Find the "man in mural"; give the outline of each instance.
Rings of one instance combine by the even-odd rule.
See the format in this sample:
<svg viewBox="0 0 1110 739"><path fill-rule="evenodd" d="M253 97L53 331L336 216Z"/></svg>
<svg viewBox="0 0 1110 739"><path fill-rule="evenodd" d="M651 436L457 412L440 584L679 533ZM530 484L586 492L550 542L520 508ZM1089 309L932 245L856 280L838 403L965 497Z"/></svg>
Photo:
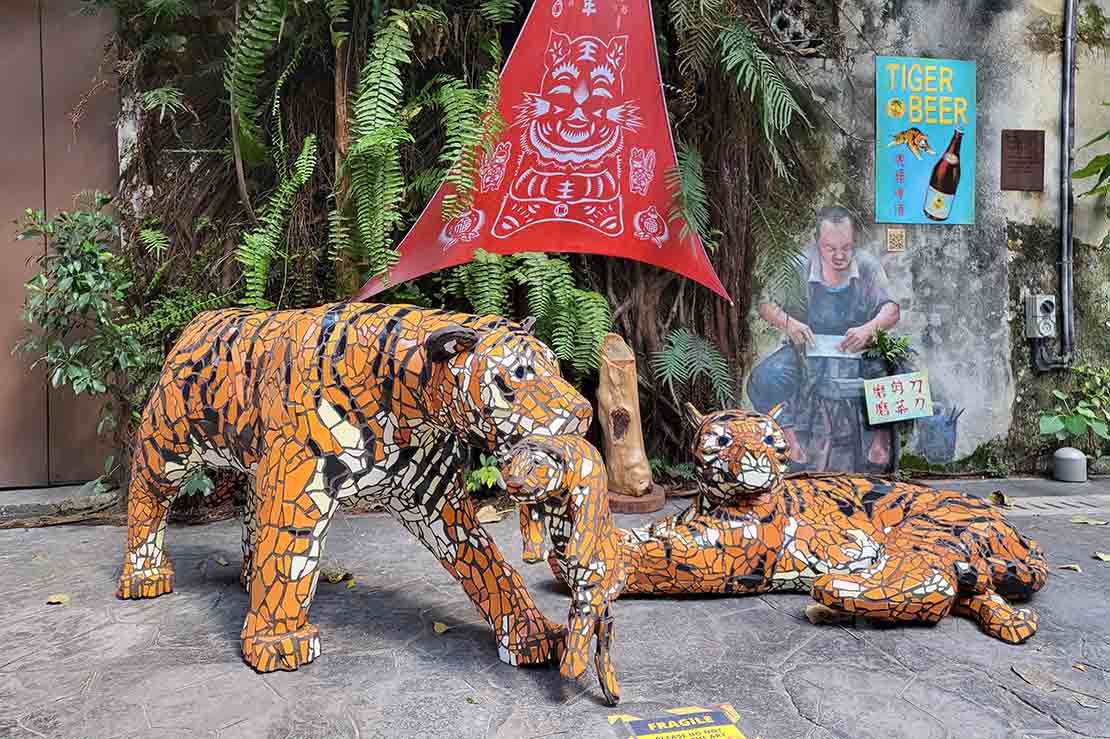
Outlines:
<svg viewBox="0 0 1110 739"><path fill-rule="evenodd" d="M797 437L795 427L811 409L798 404L804 375L810 368L800 365L807 360L798 348L816 348L819 336L836 336L835 352L851 355L860 352L868 345L878 329L891 330L899 321L900 309L889 293L888 279L877 257L857 248L855 228L851 212L841 207L826 207L817 214L815 240L804 253L798 265L800 279L805 288L801 297L784 299L781 305L769 300L759 304L758 313L763 319L782 332L790 341L757 364L749 377L748 394L755 409L765 413L780 402L786 404L780 421L791 447L791 459L800 465L807 463L806 450ZM889 434L874 433L866 457L874 465L885 466L890 460Z"/></svg>

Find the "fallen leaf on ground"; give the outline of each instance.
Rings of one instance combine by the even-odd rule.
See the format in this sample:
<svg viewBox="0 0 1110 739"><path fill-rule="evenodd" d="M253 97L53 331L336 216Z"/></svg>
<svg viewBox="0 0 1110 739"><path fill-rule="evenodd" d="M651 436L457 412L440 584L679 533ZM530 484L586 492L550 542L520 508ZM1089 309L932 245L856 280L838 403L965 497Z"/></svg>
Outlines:
<svg viewBox="0 0 1110 739"><path fill-rule="evenodd" d="M1011 670L1019 677L1030 685L1045 692L1054 692L1056 689L1055 681L1046 673L1033 667L1025 666L1011 665Z"/></svg>
<svg viewBox="0 0 1110 739"><path fill-rule="evenodd" d="M353 576L349 576L348 578L345 578L346 586L347 589L354 589L357 583Z"/></svg>
<svg viewBox="0 0 1110 739"><path fill-rule="evenodd" d="M849 619L848 615L828 607L822 604L811 604L805 608L805 614L807 618L812 624L833 623L843 622Z"/></svg>
<svg viewBox="0 0 1110 739"><path fill-rule="evenodd" d="M481 523L492 523L500 521L505 517L505 512L499 512L491 505L485 505L477 511L477 520Z"/></svg>
<svg viewBox="0 0 1110 739"><path fill-rule="evenodd" d="M335 584L347 580L353 580L353 574L345 570L330 568L324 568L321 573L324 579L331 584Z"/></svg>
<svg viewBox="0 0 1110 739"><path fill-rule="evenodd" d="M1086 708L1091 709L1097 709L1102 708L1100 704L1085 699L1082 697L1078 696L1074 698L1078 704Z"/></svg>
<svg viewBox="0 0 1110 739"><path fill-rule="evenodd" d="M1066 570L1078 572L1082 572L1081 568L1078 564L1073 563L1069 564L1058 565L1057 569L1062 570Z"/></svg>
<svg viewBox="0 0 1110 739"><path fill-rule="evenodd" d="M41 561L47 559L46 553L42 552L33 552L31 559L33 561Z"/></svg>
<svg viewBox="0 0 1110 739"><path fill-rule="evenodd" d="M70 599L68 595L60 593L49 595L45 603L52 605L64 605L69 603Z"/></svg>
<svg viewBox="0 0 1110 739"><path fill-rule="evenodd" d="M216 557L215 560L216 563L221 566L228 566L229 562L225 559L222 557Z"/></svg>
<svg viewBox="0 0 1110 739"><path fill-rule="evenodd" d="M1092 518L1085 515L1076 515L1070 519L1072 523L1099 526L1106 525L1109 523L1104 520Z"/></svg>
<svg viewBox="0 0 1110 739"><path fill-rule="evenodd" d="M1110 553L1098 551L1094 551L1093 557L1099 560L1104 561L1110 562Z"/></svg>
<svg viewBox="0 0 1110 739"><path fill-rule="evenodd" d="M450 627L443 623L438 621L433 623L433 631L437 634L442 634L449 630Z"/></svg>
<svg viewBox="0 0 1110 739"><path fill-rule="evenodd" d="M478 704L478 701L472 697L467 696L469 697L466 698L467 703L472 704Z"/></svg>
<svg viewBox="0 0 1110 739"><path fill-rule="evenodd" d="M989 500L993 505L1003 507L1013 507L1010 499L1002 490L996 490L989 494Z"/></svg>
<svg viewBox="0 0 1110 739"><path fill-rule="evenodd" d="M1087 671L1087 666L1082 663L1077 662L1072 665L1073 668L1082 671Z"/></svg>

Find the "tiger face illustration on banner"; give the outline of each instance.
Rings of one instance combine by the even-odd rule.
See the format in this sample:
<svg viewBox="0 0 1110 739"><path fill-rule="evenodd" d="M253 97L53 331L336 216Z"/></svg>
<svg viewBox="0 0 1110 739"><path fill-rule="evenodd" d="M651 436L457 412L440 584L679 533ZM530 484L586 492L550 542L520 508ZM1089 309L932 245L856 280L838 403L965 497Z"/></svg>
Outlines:
<svg viewBox="0 0 1110 739"><path fill-rule="evenodd" d="M470 261L478 250L498 255L537 251L605 255L649 263L697 281L727 300L728 296L710 262L697 229L689 227L675 197L674 172L678 164L665 103L650 0L536 0L500 73L495 130L469 161L469 189L456 178L443 182L398 246L399 258L385 273L371 277L355 298L359 301L422 275Z"/></svg>
<svg viewBox="0 0 1110 739"><path fill-rule="evenodd" d="M516 127L525 129L520 135L523 154L492 232L495 238L504 238L530 226L552 220L568 221L584 225L613 237L623 232L621 181L625 131L636 131L642 124L636 103L625 98L623 79L626 65L628 37L623 35L604 40L593 36L575 37L552 31L545 54L545 69L539 92L525 94L523 102L517 106Z"/></svg>

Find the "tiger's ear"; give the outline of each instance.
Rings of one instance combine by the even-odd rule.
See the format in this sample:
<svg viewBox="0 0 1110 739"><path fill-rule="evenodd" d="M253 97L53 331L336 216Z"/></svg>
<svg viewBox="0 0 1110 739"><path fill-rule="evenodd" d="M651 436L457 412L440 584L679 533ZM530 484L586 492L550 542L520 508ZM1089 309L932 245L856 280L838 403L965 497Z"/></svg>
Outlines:
<svg viewBox="0 0 1110 739"><path fill-rule="evenodd" d="M777 423L784 409L785 403L779 403L769 410L766 415L770 418Z"/></svg>
<svg viewBox="0 0 1110 739"><path fill-rule="evenodd" d="M684 404L684 416L688 423L695 429L699 428L704 418L704 416L692 403L688 402Z"/></svg>
<svg viewBox="0 0 1110 739"><path fill-rule="evenodd" d="M520 323L524 331L529 334L534 335L534 328L538 319L534 316L529 316Z"/></svg>
<svg viewBox="0 0 1110 739"><path fill-rule="evenodd" d="M424 342L425 350L429 359L434 362L445 362L461 352L471 349L477 342L479 335L474 329L457 325L452 325L435 330L428 335Z"/></svg>

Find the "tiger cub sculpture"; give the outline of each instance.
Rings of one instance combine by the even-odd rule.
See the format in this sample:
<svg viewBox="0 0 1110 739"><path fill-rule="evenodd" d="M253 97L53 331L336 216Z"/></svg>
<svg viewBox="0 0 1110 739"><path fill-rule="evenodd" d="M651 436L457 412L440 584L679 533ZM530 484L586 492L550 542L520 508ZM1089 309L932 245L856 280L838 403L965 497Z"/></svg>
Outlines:
<svg viewBox="0 0 1110 739"><path fill-rule="evenodd" d="M527 562L540 560L546 531L552 545L549 557L552 566L572 591L566 647L561 662L561 675L570 678L578 678L587 669L589 645L596 635L595 665L607 705L617 705L620 693L610 655L613 624L611 603L619 596L625 580L625 568L620 558L622 532L615 528L607 502L608 488L605 466L597 450L578 435L526 439L513 449L504 476L509 497L522 506L521 520Z"/></svg>
<svg viewBox="0 0 1110 739"><path fill-rule="evenodd" d="M492 316L483 317L398 305L343 303L302 310L263 312L233 309L202 313L188 326L168 356L138 429L128 499L128 538L118 597L151 598L172 591L174 570L163 549L167 513L182 484L200 467L236 470L253 478L245 516L243 576L249 591L249 605L241 635L244 659L258 671L293 670L319 655L318 629L306 621L320 575L319 566L330 521L339 506L359 501L378 502L429 549L462 586L495 633L500 659L514 665L555 660L564 644L564 628L543 618L520 578L479 523L461 477L470 444L501 455L528 434L585 434L592 415L590 404L559 375L555 355L523 326Z"/></svg>
<svg viewBox="0 0 1110 739"><path fill-rule="evenodd" d="M761 593L775 591L809 591L818 602L841 613L861 615L875 620L936 622L952 611L975 618L986 633L1009 643L1021 643L1036 633L1037 619L1033 610L1013 607L1008 600L1026 600L1046 582L1047 564L1038 543L1024 537L987 501L948 491L876 477L830 474L784 477L788 447L773 409L769 417L736 409L703 415L689 405L686 414L696 433L692 448L700 492L688 510L644 528L629 531L623 543L628 576L625 593Z"/></svg>

